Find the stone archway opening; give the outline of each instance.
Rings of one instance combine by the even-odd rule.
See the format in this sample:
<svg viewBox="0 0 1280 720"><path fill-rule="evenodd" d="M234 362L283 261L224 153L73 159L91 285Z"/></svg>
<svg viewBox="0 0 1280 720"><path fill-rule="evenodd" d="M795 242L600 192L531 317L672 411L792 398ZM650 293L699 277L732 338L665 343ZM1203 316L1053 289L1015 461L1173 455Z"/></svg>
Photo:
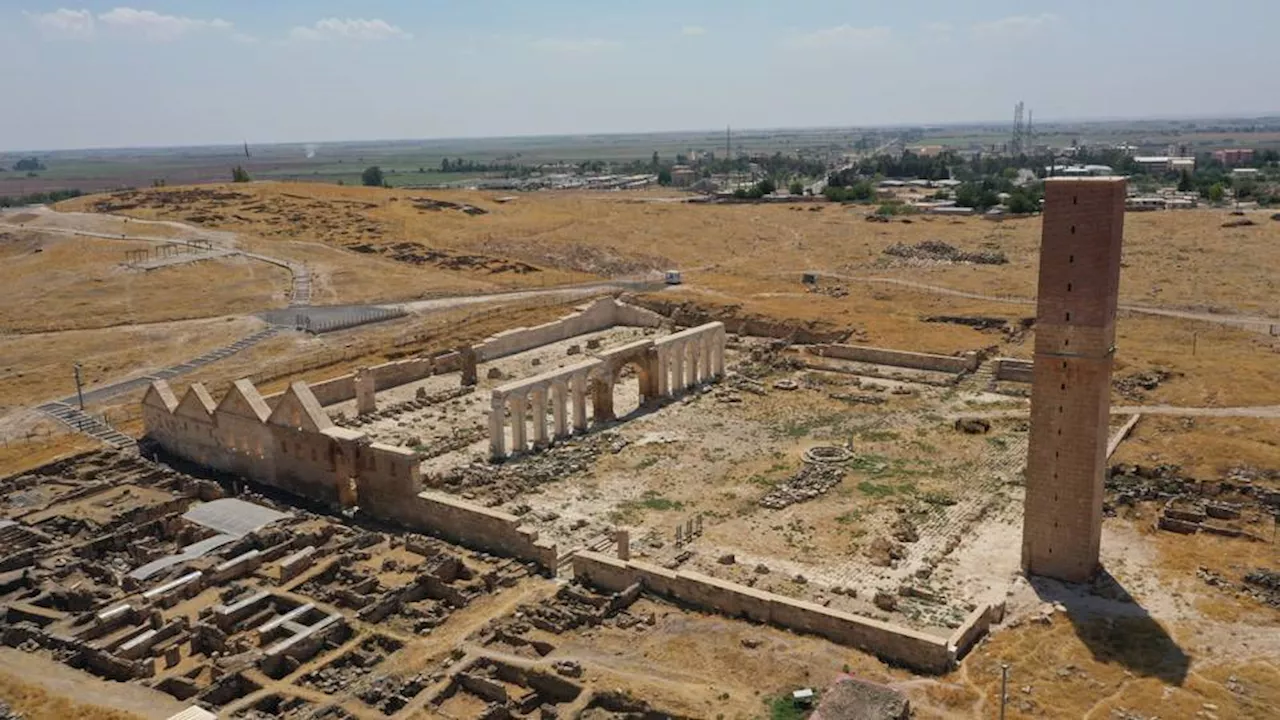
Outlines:
<svg viewBox="0 0 1280 720"><path fill-rule="evenodd" d="M651 380L651 369L638 360L630 360L618 366L613 372L609 380L609 387L604 390L612 394L611 402L614 419L625 419L644 409L653 400L647 395Z"/></svg>

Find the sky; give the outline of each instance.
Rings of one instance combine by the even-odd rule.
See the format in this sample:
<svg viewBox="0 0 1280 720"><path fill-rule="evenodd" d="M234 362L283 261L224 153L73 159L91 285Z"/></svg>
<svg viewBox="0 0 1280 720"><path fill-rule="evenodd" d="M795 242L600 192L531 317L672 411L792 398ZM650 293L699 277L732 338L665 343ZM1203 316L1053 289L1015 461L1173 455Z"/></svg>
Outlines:
<svg viewBox="0 0 1280 720"><path fill-rule="evenodd" d="M597 0L364 0L358 3L327 0L130 0L103 2L0 0L0 149L48 149L527 135L763 128L1012 121L1013 105L1023 99L1039 122L1070 119L1264 115L1280 111L1280 75L1274 65L1274 28L1280 27L1280 3L1275 0L1075 0L1068 2L984 0L804 0L649 0L637 3Z"/></svg>

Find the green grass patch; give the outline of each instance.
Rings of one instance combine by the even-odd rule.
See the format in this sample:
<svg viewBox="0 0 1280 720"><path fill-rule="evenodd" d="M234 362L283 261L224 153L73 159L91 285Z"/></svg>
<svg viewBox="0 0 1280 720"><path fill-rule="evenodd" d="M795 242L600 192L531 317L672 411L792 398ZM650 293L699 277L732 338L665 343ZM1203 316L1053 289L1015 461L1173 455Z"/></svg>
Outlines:
<svg viewBox="0 0 1280 720"><path fill-rule="evenodd" d="M782 695L766 699L769 720L803 720L809 716L810 712L809 708L798 707L789 695Z"/></svg>
<svg viewBox="0 0 1280 720"><path fill-rule="evenodd" d="M862 440L868 442L879 442L897 440L900 436L897 432L885 430L866 430L859 433L858 437Z"/></svg>
<svg viewBox="0 0 1280 720"><path fill-rule="evenodd" d="M860 520L863 514L861 510L851 510L840 515L835 518L836 522L842 524L851 524Z"/></svg>
<svg viewBox="0 0 1280 720"><path fill-rule="evenodd" d="M633 466L633 469L640 470L649 468L655 465L659 462L660 458L656 456L650 456L642 459Z"/></svg>

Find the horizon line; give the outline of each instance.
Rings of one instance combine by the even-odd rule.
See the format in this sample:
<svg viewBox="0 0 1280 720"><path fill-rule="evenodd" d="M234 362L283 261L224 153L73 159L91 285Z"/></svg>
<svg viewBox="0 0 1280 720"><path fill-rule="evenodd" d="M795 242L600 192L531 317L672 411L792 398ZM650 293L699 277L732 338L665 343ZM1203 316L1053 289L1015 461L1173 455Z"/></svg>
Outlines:
<svg viewBox="0 0 1280 720"><path fill-rule="evenodd" d="M266 141L254 143L243 138L238 140L171 145L131 145L20 149L0 149L0 155L104 151L198 149L250 146L264 147L298 145L338 145L364 143L442 142L554 138L587 138L633 136L648 136L720 133L721 128L700 128L696 129L631 131L539 133L495 135L466 135L425 137L369 138L319 141L315 140ZM888 130L930 128L1000 127L1012 124L1006 120L973 120L945 122L907 122L865 125L833 125L745 127L732 131L742 133L794 131L849 130ZM1092 123L1105 124L1126 122L1280 120L1280 110L1260 113L1240 113L1229 115L1193 115L1115 116L1068 118L1035 123L1036 128L1078 123ZM732 124L725 127L732 130Z"/></svg>

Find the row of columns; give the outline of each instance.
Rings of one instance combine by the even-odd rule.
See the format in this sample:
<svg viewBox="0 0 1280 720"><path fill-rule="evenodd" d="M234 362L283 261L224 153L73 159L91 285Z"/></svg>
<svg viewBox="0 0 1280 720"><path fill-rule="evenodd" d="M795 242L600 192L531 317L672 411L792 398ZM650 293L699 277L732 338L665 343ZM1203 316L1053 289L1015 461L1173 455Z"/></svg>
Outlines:
<svg viewBox="0 0 1280 720"><path fill-rule="evenodd" d="M657 355L657 392L662 397L673 396L701 383L723 376L725 339L723 326L708 326L705 331L685 337L676 337L656 345Z"/></svg>
<svg viewBox="0 0 1280 720"><path fill-rule="evenodd" d="M616 374L624 365L633 363L639 366L641 404L648 404L679 395L694 386L723 376L726 335L723 323L711 323L651 342L636 343L601 353L601 358L581 366L564 369L562 376L554 374L495 389L491 401L489 424L492 458L496 460L527 450L531 443L534 450L546 447L553 440L588 430L586 406L588 392L592 393L594 422L599 423L614 420L613 391ZM511 428L511 447L507 448L506 431L508 414ZM547 427L548 404L553 426Z"/></svg>
<svg viewBox="0 0 1280 720"><path fill-rule="evenodd" d="M549 403L552 416L551 432L556 439L567 437L573 432L583 432L587 430L586 398L588 390L587 370L562 379L551 380L544 384L506 394L495 393L491 401L490 420L491 454L497 459L507 455L505 427L507 423L506 417L509 411L512 431L512 453L521 452L528 448L527 423L532 420L532 444L536 450L550 445L547 422L547 412Z"/></svg>

